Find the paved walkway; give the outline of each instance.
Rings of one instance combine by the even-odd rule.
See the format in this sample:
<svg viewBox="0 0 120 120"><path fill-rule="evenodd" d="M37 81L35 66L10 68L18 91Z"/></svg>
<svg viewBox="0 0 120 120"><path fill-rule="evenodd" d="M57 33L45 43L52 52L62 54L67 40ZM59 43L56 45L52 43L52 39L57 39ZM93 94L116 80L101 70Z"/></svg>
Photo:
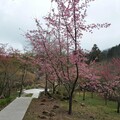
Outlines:
<svg viewBox="0 0 120 120"><path fill-rule="evenodd" d="M26 93L33 93L33 96L31 97L23 97L17 98L11 103L1 111L0 112L0 120L22 120L26 112L28 107L29 107L30 101L31 103L32 98L38 98L40 92L44 90L39 90L41 89L37 90L37 89L32 90L34 89L30 90L26 91L28 92L24 91Z"/></svg>
<svg viewBox="0 0 120 120"><path fill-rule="evenodd" d="M0 112L0 120L22 120L27 109L32 99L31 97L19 97L21 98L17 98L4 109L1 111Z"/></svg>
<svg viewBox="0 0 120 120"><path fill-rule="evenodd" d="M23 93L27 94L32 93L32 95L33 93L32 98L38 98L40 93L41 92L45 90L43 89L27 89L29 90L25 90Z"/></svg>

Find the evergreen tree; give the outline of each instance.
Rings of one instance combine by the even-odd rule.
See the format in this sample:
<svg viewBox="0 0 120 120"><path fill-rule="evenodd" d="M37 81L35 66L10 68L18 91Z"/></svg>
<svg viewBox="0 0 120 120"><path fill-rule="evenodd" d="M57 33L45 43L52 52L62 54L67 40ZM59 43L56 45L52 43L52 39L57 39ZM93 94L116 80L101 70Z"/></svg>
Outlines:
<svg viewBox="0 0 120 120"><path fill-rule="evenodd" d="M95 60L97 63L100 59L100 56L101 52L97 45L95 44L94 44L91 51L88 56L88 64L91 62Z"/></svg>

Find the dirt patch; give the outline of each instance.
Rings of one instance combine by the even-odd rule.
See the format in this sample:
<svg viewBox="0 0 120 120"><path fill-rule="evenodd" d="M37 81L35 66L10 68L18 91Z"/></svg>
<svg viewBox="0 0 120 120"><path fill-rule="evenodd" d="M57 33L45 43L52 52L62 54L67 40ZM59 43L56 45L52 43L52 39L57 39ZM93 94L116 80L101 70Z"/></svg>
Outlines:
<svg viewBox="0 0 120 120"><path fill-rule="evenodd" d="M42 119L49 120L65 120L65 117L65 116L67 113L65 110L60 107L59 102L58 100L51 98L43 97L39 99L33 99L27 111L23 120L44 120ZM66 119L66 120L70 120L68 119Z"/></svg>

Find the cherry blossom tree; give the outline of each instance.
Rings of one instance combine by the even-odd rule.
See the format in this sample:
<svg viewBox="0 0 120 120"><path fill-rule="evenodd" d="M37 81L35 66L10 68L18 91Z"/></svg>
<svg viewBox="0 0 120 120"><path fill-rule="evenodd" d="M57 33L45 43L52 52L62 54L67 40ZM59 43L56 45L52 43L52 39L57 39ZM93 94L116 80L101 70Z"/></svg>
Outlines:
<svg viewBox="0 0 120 120"><path fill-rule="evenodd" d="M19 66L17 60L16 62L15 54L17 51L18 50L14 50L12 47L8 47L8 45L6 44L0 44L0 84L1 82L0 87L0 97L1 95L6 97L10 97L11 93L11 90L15 82L14 78L19 69Z"/></svg>
<svg viewBox="0 0 120 120"><path fill-rule="evenodd" d="M86 76L85 74L83 77L84 79L82 84L80 84L83 89L83 100L85 100L85 92L86 90L90 92L91 92L91 98L93 98L93 94L96 90L97 92L98 86L100 82L99 82L101 77L98 75L98 70L96 68L97 64L96 66L95 60L94 62L90 63L88 67L89 67L88 71L85 71Z"/></svg>
<svg viewBox="0 0 120 120"><path fill-rule="evenodd" d="M114 76L115 74L116 80L117 81L113 81L116 83L114 88L115 92L116 100L118 104L117 107L117 113L119 113L120 111L120 58L114 58L112 61L113 65L112 63L113 67L112 69L113 71Z"/></svg>
<svg viewBox="0 0 120 120"><path fill-rule="evenodd" d="M21 54L17 54L16 57L16 58L19 63L19 75L20 73L19 84L18 82L19 86L19 97L21 97L23 91L23 87L27 78L28 74L28 71L31 72L29 71L34 72L34 68L35 64L33 63L34 57L26 51L27 52L25 52Z"/></svg>
<svg viewBox="0 0 120 120"><path fill-rule="evenodd" d="M53 3L57 5L57 10L53 8L49 14L45 17L47 28L46 30L41 24L40 24L38 20L36 20L37 26L37 30L32 30L27 33L26 36L31 42L33 46L33 47L37 54L43 53L45 55L44 59L42 63L44 67L43 67L45 70L45 74L50 70L52 69L54 74L57 78L59 84L63 84L65 87L68 93L69 99L69 108L68 113L71 114L72 112L72 102L73 94L75 90L78 80L79 79L86 75L86 70L87 72L89 68L86 62L86 58L84 52L81 48L80 45L80 41L83 35L83 32L88 32L92 33L94 28L106 28L111 25L106 23L102 24L89 24L88 26L85 19L87 15L86 13L90 2L95 0L86 0L82 1L78 0L52 0L52 4ZM40 62L42 58L43 59L42 55L39 59Z"/></svg>
<svg viewBox="0 0 120 120"><path fill-rule="evenodd" d="M103 97L104 96L105 101L105 105L107 105L107 101L109 97L109 95L113 93L113 89L112 89L114 86L113 82L114 80L114 74L113 76L112 71L110 67L111 67L111 64L110 63L106 63L104 64L103 64L99 67L101 67L100 70L100 74L101 78L99 86L99 92L102 93Z"/></svg>

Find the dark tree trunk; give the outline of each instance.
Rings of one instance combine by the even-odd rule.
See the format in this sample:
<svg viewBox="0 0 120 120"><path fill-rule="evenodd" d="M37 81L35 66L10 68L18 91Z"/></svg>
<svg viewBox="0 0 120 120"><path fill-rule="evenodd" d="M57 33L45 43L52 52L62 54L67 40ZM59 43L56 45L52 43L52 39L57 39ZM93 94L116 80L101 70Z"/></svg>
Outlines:
<svg viewBox="0 0 120 120"><path fill-rule="evenodd" d="M117 101L117 113L120 113L120 101Z"/></svg>
<svg viewBox="0 0 120 120"><path fill-rule="evenodd" d="M4 88L3 84L0 89L0 96L4 95L3 94Z"/></svg>
<svg viewBox="0 0 120 120"><path fill-rule="evenodd" d="M9 88L8 93L9 98L11 95L11 88Z"/></svg>
<svg viewBox="0 0 120 120"><path fill-rule="evenodd" d="M86 92L84 88L83 90L83 101L85 101L85 92Z"/></svg>
<svg viewBox="0 0 120 120"><path fill-rule="evenodd" d="M11 94L11 80L9 80L8 91L8 95L10 98Z"/></svg>
<svg viewBox="0 0 120 120"><path fill-rule="evenodd" d="M6 83L7 73L5 71L4 77L2 83L2 85L0 89L1 89L0 92L0 96L3 95L4 95L4 90L6 87L5 88L7 81Z"/></svg>
<svg viewBox="0 0 120 120"><path fill-rule="evenodd" d="M81 94L80 95L81 91L79 89L79 98Z"/></svg>
<svg viewBox="0 0 120 120"><path fill-rule="evenodd" d="M71 95L69 95L69 109L68 114L71 115L72 113L72 102L73 94Z"/></svg>
<svg viewBox="0 0 120 120"><path fill-rule="evenodd" d="M107 105L107 93L105 93L104 96L105 101L105 105Z"/></svg>
<svg viewBox="0 0 120 120"><path fill-rule="evenodd" d="M19 97L21 97L23 91L23 87L24 81L26 74L26 66L24 66L22 77L21 84L20 83L20 88Z"/></svg>
<svg viewBox="0 0 120 120"><path fill-rule="evenodd" d="M6 95L4 96L9 97L10 97L11 93L10 81L8 81L6 87Z"/></svg>
<svg viewBox="0 0 120 120"><path fill-rule="evenodd" d="M92 99L94 94L93 90L92 89L91 96Z"/></svg>
<svg viewBox="0 0 120 120"><path fill-rule="evenodd" d="M21 83L19 95L20 98L22 94L23 87L22 83Z"/></svg>
<svg viewBox="0 0 120 120"><path fill-rule="evenodd" d="M53 91L52 91L54 95L55 93L55 84L53 82Z"/></svg>
<svg viewBox="0 0 120 120"><path fill-rule="evenodd" d="M48 84L47 86L48 82L47 84L48 77L46 73L46 77L45 80L46 78L45 85L45 95L47 95L48 91Z"/></svg>

